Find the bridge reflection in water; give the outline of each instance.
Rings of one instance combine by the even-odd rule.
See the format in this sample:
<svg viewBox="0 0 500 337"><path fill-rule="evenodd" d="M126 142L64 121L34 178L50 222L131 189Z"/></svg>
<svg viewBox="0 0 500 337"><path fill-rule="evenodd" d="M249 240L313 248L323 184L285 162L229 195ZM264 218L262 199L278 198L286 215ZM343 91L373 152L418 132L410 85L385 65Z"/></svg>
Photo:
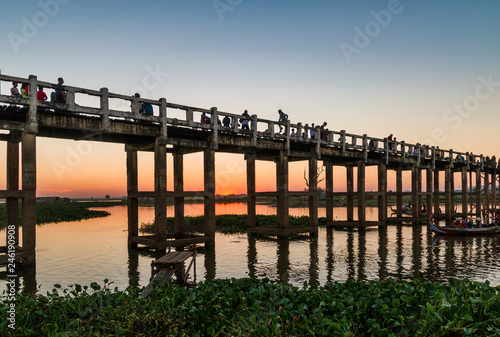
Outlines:
<svg viewBox="0 0 500 337"><path fill-rule="evenodd" d="M233 235L215 238L219 244L199 252L198 258L204 261L197 273L206 279L240 277L269 278L273 280L283 281L299 286L304 283L321 285L333 281L344 282L348 280L381 280L389 278L404 280L446 281L451 278L467 278L477 281L488 281L493 285L500 285L500 236L486 237L437 237L428 230L426 226L398 226L385 227L375 231L337 230L330 228L320 228L318 237L294 240L289 238L269 239L251 236L243 238ZM234 260L230 253L236 248L244 249L246 245L247 268L243 268L243 261ZM137 277L138 257L136 250L129 250L131 256L135 256L135 261L129 264L131 278ZM218 264L223 270L217 269Z"/></svg>
<svg viewBox="0 0 500 337"><path fill-rule="evenodd" d="M319 227L318 237L266 239L245 234L233 235L216 234L216 245L200 250L197 259L197 281L208 279L254 277L285 281L298 286L304 283L322 285L329 281L363 280L382 280L388 278L403 280L415 279L437 281L444 281L452 277L462 278L466 277L478 281L488 280L494 285L500 285L500 236L459 238L437 237L424 226L411 226L396 225L381 228L373 231L341 230ZM126 215L126 207L114 207L108 209L112 214L109 218L88 220L79 224L65 223L39 227L39 260L36 266L27 266L18 272L17 289L23 286L29 291L50 291L56 282L65 286L72 284L86 284L108 278L120 289L124 289L137 278L141 286L147 285L150 274L150 262L164 253L126 247L122 242L127 236L122 220ZM0 289L4 289L5 281L0 281ZM66 238L66 245L61 244L61 238ZM99 241L94 237L97 230L99 234ZM142 213L147 217L147 209ZM4 271L2 278L7 277Z"/></svg>

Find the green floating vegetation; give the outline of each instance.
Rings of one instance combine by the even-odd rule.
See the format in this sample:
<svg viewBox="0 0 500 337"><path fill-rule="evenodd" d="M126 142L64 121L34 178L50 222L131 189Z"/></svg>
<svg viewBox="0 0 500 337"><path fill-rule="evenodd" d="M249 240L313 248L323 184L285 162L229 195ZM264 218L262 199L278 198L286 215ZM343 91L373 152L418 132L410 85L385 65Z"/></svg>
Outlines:
<svg viewBox="0 0 500 337"><path fill-rule="evenodd" d="M227 234L233 234L246 233L248 226L248 215L243 215L228 214L226 215L216 215L216 231ZM204 216L185 216L186 232L203 232ZM265 227L276 226L277 220L275 215L256 215L256 222L258 227ZM304 227L309 226L309 216L289 216L290 226ZM140 231L144 233L154 233L154 220L153 222L141 223ZM174 218L170 216L167 220L167 226L169 231L173 231L174 225ZM326 225L326 218L318 218L318 222L320 226Z"/></svg>
<svg viewBox="0 0 500 337"><path fill-rule="evenodd" d="M105 217L110 215L108 211L89 210L88 207L94 207L83 203L72 202L68 203L61 202L57 203L36 203L36 223L41 224L68 221L77 221L99 217ZM5 204L0 204L0 229L4 229L6 224L5 209ZM21 215L22 207L19 203L19 219L21 226L22 224Z"/></svg>
<svg viewBox="0 0 500 337"><path fill-rule="evenodd" d="M33 295L22 293L13 302L5 301L0 304L2 315L7 318L11 303L15 303L15 330L9 328L10 321L3 319L0 324L0 335L5 336L281 336L487 336L500 334L500 287L491 287L488 282L480 283L467 280L450 280L448 284L414 281L399 282L392 279L381 281L348 281L344 283L328 283L324 286L310 286L296 287L267 280L247 279L205 281L192 288L182 287L170 283L156 287L147 299L139 298L139 287L132 286L124 291L112 290L107 279L103 287L94 282L89 286L74 285L65 290L59 285L45 295Z"/></svg>

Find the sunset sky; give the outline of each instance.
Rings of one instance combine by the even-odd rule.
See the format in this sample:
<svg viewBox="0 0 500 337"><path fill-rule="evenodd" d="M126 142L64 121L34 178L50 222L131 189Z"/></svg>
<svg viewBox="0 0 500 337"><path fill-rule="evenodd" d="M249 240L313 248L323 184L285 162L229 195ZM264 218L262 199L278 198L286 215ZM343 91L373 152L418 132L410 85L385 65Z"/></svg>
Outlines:
<svg viewBox="0 0 500 337"><path fill-rule="evenodd" d="M238 113L246 109L262 118L277 119L277 109L285 110L292 122L315 123L328 122L329 129L384 138L390 134L409 143L422 143L459 151L500 157L497 141L500 118L500 2L487 0L467 1L396 0L382 1L278 1L274 0L156 1L113 1L40 0L36 1L0 1L0 69L2 74L23 77L33 74L43 81L56 82L61 75L67 85L95 89L107 87L111 92L129 94L140 91L142 97L154 99L165 97L169 102ZM126 195L126 173L124 145L37 138L38 196L98 197ZM216 154L217 194L246 193L245 163L242 155ZM202 155L194 154L185 157L185 186L187 190L203 190ZM140 190L153 190L153 154L146 153L139 156ZM257 187L259 191L275 190L274 164L257 162ZM303 174L307 162L290 164L290 190L305 189ZM335 190L345 190L344 171L339 168L335 170ZM369 168L367 190L376 189L376 170ZM5 164L0 164L0 189L5 189ZM171 165L173 160L168 157L169 190L172 186ZM9 92L10 83L1 83L2 94ZM0 158L5 158L5 143L0 143ZM405 173L405 186L410 186L409 176Z"/></svg>

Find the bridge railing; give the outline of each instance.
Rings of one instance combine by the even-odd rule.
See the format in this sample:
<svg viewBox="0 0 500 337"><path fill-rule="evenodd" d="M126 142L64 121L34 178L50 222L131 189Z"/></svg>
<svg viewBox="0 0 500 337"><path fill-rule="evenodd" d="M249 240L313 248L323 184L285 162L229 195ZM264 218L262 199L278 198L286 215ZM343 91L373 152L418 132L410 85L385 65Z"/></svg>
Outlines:
<svg viewBox="0 0 500 337"><path fill-rule="evenodd" d="M322 129L318 126L312 127L307 124L286 122L278 122L274 120L259 118L255 115L246 118L239 114L221 111L214 107L209 109L171 103L162 98L155 100L109 92L107 88L96 90L56 84L37 80L36 76L31 75L28 79L24 78L4 75L0 74L0 82L15 82L28 84L30 88L27 98L10 96L0 93L0 102L21 105L28 107L27 123L36 125L37 119L37 112L42 109L64 110L90 116L98 116L103 119L104 128L108 128L110 119L119 119L133 121L147 121L161 125L162 129L162 135L167 136L167 125L210 130L216 141L218 132L231 132L251 136L254 143L259 139L284 140L286 149L290 149L290 142L302 142L316 145L316 151L319 152L322 145L336 148L342 151L361 151L367 159L369 153L377 152L386 155L387 160L392 155L422 159L430 159L433 163L442 162L475 164L483 167L485 163L496 167L496 163L487 160L481 155L443 150L438 147L373 137L348 133L344 130L337 131ZM60 103L37 100L37 87L58 90L64 90L66 94L66 103ZM146 115L140 112L140 106L145 103L153 105L153 115ZM243 130L241 123L243 119L248 119L249 130ZM226 116L230 118L230 127L222 126L222 121ZM204 115L210 118L210 123L202 123L201 118ZM78 104L84 101L93 101L93 106ZM314 137L311 137L311 130L315 131Z"/></svg>

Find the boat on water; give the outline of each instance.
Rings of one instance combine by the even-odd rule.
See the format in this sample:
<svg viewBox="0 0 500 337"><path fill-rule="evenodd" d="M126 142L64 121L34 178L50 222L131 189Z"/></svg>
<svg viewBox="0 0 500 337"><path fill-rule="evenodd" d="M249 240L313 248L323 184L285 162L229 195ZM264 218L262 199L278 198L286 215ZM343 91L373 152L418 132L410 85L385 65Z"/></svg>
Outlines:
<svg viewBox="0 0 500 337"><path fill-rule="evenodd" d="M473 227L471 228L454 226L456 227L441 227L436 225L432 216L431 215L429 223L430 228L434 233L442 235L468 236L473 235L493 235L500 232L500 228L497 224L493 223L480 227ZM456 221L455 223L460 223L460 221Z"/></svg>

